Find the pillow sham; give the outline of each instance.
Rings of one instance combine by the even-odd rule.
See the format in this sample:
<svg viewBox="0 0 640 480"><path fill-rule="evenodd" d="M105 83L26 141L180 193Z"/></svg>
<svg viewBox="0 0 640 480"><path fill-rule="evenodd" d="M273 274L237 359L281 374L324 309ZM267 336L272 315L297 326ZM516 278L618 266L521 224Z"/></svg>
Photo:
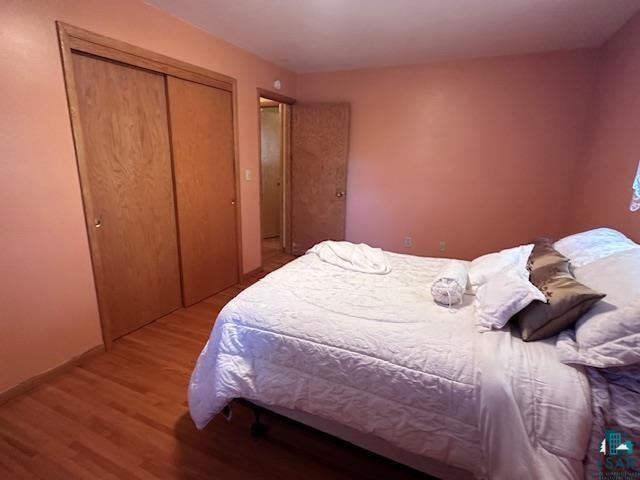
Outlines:
<svg viewBox="0 0 640 480"><path fill-rule="evenodd" d="M484 255L473 260L469 268L469 282L472 290L476 290L481 285L485 283L505 269L509 268L513 268L523 275L527 275L527 262L534 246L533 244L529 244L507 249L497 252Z"/></svg>
<svg viewBox="0 0 640 480"><path fill-rule="evenodd" d="M556 242L553 246L559 253L569 258L573 267L576 268L586 265L599 259L623 251L640 247L639 245L628 238L620 232L609 228L598 228L566 237Z"/></svg>
<svg viewBox="0 0 640 480"><path fill-rule="evenodd" d="M545 239L536 243L529 260L528 265L531 271L530 281L546 296L546 303L538 302L532 302L517 315L517 320L520 328L523 341L533 341L545 339L555 335L572 325L597 302L602 299L605 295L595 291L576 281L569 271L569 260L553 249L550 241Z"/></svg>
<svg viewBox="0 0 640 480"><path fill-rule="evenodd" d="M599 303L576 323L575 332L564 332L560 335L556 344L560 360L564 363L575 363L602 368L640 363L640 249L636 248L617 253L576 269L575 274L578 280L607 294L607 298Z"/></svg>
<svg viewBox="0 0 640 480"><path fill-rule="evenodd" d="M547 238L538 238L534 243L533 249L527 263L527 268L530 274L530 280L535 286L541 283L552 273L558 271L569 272L569 259L562 255L552 247L553 241Z"/></svg>
<svg viewBox="0 0 640 480"><path fill-rule="evenodd" d="M521 269L514 267L507 267L496 274L490 279L479 287L474 301L477 327L481 331L503 328L512 317L533 301L545 302L547 298L528 279L527 273L522 273Z"/></svg>
<svg viewBox="0 0 640 480"><path fill-rule="evenodd" d="M594 315L588 323L579 330L562 332L558 338L556 347L560 361L567 364L578 364L601 368L632 365L640 363L640 298L627 305ZM576 340L580 332L580 341Z"/></svg>

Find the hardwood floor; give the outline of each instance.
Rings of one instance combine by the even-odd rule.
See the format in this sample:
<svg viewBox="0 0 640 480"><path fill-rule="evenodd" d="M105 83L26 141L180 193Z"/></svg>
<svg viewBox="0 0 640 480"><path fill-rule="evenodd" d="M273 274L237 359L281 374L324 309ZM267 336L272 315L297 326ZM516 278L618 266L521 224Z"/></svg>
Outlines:
<svg viewBox="0 0 640 480"><path fill-rule="evenodd" d="M228 422L218 415L202 432L196 430L188 414L186 396L188 381L196 359L208 336L217 314L222 306L242 290L259 279L262 273L186 309L179 310L114 342L112 351L99 354L40 386L0 406L0 478L5 479L195 479L418 479L426 476L280 417L268 414L263 418L268 430L264 437L254 440L248 435L253 413L245 407L236 404L232 420ZM281 252L268 243L265 247L265 272L272 271L292 259Z"/></svg>
<svg viewBox="0 0 640 480"><path fill-rule="evenodd" d="M269 270L272 266L272 262L275 262L276 266L280 258L281 259L288 258L283 252L282 246L281 242L280 237L271 237L263 240L262 248L263 262L266 266L265 265L265 270Z"/></svg>

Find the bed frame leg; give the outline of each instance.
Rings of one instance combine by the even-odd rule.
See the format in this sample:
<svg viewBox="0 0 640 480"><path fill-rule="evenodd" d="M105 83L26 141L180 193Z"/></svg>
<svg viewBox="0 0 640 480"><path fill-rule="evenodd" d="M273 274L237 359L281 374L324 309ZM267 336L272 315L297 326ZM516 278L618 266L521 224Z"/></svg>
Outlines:
<svg viewBox="0 0 640 480"><path fill-rule="evenodd" d="M230 421L232 417L232 411L229 405L228 405L224 407L221 413L225 419L225 420Z"/></svg>
<svg viewBox="0 0 640 480"><path fill-rule="evenodd" d="M250 432L252 438L259 438L263 436L265 432L265 426L260 422L261 414L261 410L258 406L253 406L254 419L254 423L251 425Z"/></svg>

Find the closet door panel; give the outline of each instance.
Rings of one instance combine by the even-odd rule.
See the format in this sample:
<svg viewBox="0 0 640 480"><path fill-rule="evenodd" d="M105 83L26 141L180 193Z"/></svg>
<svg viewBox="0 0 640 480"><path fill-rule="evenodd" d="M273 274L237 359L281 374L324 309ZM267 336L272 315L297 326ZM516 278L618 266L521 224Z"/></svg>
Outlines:
<svg viewBox="0 0 640 480"><path fill-rule="evenodd" d="M85 169L81 168L81 178L96 281L102 317L106 320L112 338L116 338L180 307L180 279L164 76L144 70L74 53L73 58L74 76L82 134Z"/></svg>
<svg viewBox="0 0 640 480"><path fill-rule="evenodd" d="M167 83L177 205L184 305L190 305L238 282L238 276L234 157L234 144L232 96L230 92L172 77L167 77Z"/></svg>

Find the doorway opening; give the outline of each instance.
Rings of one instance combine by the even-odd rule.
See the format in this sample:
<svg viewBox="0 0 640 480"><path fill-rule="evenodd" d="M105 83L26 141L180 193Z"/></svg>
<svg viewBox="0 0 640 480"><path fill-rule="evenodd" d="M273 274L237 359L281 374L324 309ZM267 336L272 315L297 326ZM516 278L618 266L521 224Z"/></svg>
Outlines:
<svg viewBox="0 0 640 480"><path fill-rule="evenodd" d="M262 254L262 263L263 267L284 252L290 252L289 241L290 224L289 219L288 190L290 185L289 166L289 103L270 98L264 94L259 94L260 122L260 202Z"/></svg>
<svg viewBox="0 0 640 480"><path fill-rule="evenodd" d="M302 255L315 244L327 239L340 240L345 239L346 215L346 196L350 110L349 103L298 103L294 100L276 93L258 89L260 158L260 201L262 256L262 266L264 270L281 254Z"/></svg>

